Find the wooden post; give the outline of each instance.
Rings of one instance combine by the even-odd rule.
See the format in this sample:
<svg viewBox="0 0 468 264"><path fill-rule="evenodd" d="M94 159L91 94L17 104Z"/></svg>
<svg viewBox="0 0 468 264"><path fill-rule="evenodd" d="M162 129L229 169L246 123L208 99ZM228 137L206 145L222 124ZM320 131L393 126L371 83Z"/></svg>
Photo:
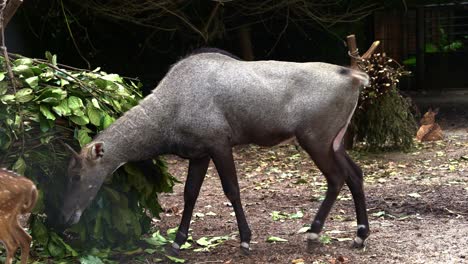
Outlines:
<svg viewBox="0 0 468 264"><path fill-rule="evenodd" d="M379 45L381 41L374 41L368 50L364 54L361 58L357 47L355 35L353 34L348 36L347 37L347 44L351 63L350 65L352 69L358 69L358 61L365 59L369 59L375 51ZM344 143L345 149L352 149L354 142L354 130L349 125L344 137Z"/></svg>
<svg viewBox="0 0 468 264"><path fill-rule="evenodd" d="M351 68L356 69L357 69L357 58L360 57L359 54L357 47L355 36L354 34L347 36L347 44L351 61Z"/></svg>

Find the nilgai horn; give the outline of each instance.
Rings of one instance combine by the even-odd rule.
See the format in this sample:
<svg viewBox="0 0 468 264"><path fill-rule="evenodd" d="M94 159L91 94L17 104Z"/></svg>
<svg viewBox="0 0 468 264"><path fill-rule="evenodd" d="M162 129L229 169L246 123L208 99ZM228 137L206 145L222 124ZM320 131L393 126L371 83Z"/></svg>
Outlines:
<svg viewBox="0 0 468 264"><path fill-rule="evenodd" d="M202 51L187 57L176 63L153 91L136 106L127 112L82 149L78 157L72 157L69 169L69 184L62 209L64 223L72 224L78 222L82 213L95 196L106 177L126 162L150 159L163 154L175 154L190 160L184 195L185 204L181 223L172 248L177 254L181 245L186 241L193 209L208 168L209 160L213 160L219 175L224 192L233 206L237 220L242 251L248 253L251 234L242 206L232 150L234 145L252 144L272 146L294 136L326 177L328 185L326 196L312 223L308 236L309 243L318 242L318 235L344 183L350 187L355 203L358 226L357 236L354 241L356 247L362 246L369 232L361 169L352 161L343 148L342 139L357 104L360 88L370 81L365 73L332 64L312 62L308 63L299 63L275 61L242 61L222 51Z"/></svg>

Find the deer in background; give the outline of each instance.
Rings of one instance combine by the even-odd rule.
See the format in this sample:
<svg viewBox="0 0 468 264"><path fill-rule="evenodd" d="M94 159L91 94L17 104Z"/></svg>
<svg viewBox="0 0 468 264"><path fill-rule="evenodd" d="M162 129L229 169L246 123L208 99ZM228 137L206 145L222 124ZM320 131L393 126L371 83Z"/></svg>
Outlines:
<svg viewBox="0 0 468 264"><path fill-rule="evenodd" d="M0 241L4 244L7 255L5 264L11 264L17 249L21 247L21 264L26 264L28 259L30 249L31 237L21 226L18 219L18 215L29 213L34 207L36 203L38 195L36 187L32 181L13 172L4 169L0 169Z"/></svg>
<svg viewBox="0 0 468 264"><path fill-rule="evenodd" d="M429 108L427 112L425 113L420 121L420 125L421 125L418 131L417 132L416 138L421 141L433 141L442 140L443 138L443 132L441 128L438 123L435 122L435 117L438 113L439 111L439 107L432 111L432 108Z"/></svg>

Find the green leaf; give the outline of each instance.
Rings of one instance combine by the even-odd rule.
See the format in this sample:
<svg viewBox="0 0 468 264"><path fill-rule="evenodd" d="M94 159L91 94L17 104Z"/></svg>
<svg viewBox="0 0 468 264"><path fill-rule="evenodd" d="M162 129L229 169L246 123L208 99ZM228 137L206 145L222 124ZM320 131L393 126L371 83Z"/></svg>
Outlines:
<svg viewBox="0 0 468 264"><path fill-rule="evenodd" d="M280 219L285 219L289 216L288 215L279 211L272 211L272 213L270 215L272 216L272 220L275 221L282 220Z"/></svg>
<svg viewBox="0 0 468 264"><path fill-rule="evenodd" d="M33 64L33 60L29 58L22 58L15 60L13 63L14 67L15 66L23 65L30 66Z"/></svg>
<svg viewBox="0 0 468 264"><path fill-rule="evenodd" d="M206 247L206 246L210 245L210 243L207 237L202 237L195 242L200 246Z"/></svg>
<svg viewBox="0 0 468 264"><path fill-rule="evenodd" d="M5 96L4 94L1 98L0 96L0 101L5 104L11 103L15 101L15 95L7 94Z"/></svg>
<svg viewBox="0 0 468 264"><path fill-rule="evenodd" d="M65 247L63 244L63 241L54 233L52 233L50 239L49 244L48 242L47 249L48 251L52 257L61 258L65 257L66 256L66 252Z"/></svg>
<svg viewBox="0 0 468 264"><path fill-rule="evenodd" d="M89 255L87 256L79 258L80 264L104 264L104 262L99 258L95 256Z"/></svg>
<svg viewBox="0 0 468 264"><path fill-rule="evenodd" d="M26 88L18 90L16 94L15 95L17 101L23 103L27 102L33 99L34 98L33 91L33 90L29 88Z"/></svg>
<svg viewBox="0 0 468 264"><path fill-rule="evenodd" d="M38 76L35 76L25 79L25 82L32 88L37 87L39 83L39 78Z"/></svg>
<svg viewBox="0 0 468 264"><path fill-rule="evenodd" d="M101 108L97 99L96 98L92 98L91 101L93 106L98 109L102 109Z"/></svg>
<svg viewBox="0 0 468 264"><path fill-rule="evenodd" d="M35 241L40 242L38 243L44 246L47 245L49 239L49 235L47 229L44 224L40 221L38 220L37 216L35 216L32 221L31 224L30 228L31 228L32 235Z"/></svg>
<svg viewBox="0 0 468 264"><path fill-rule="evenodd" d="M31 77L35 75L33 70L32 70L30 65L25 65L21 64L21 65L16 66L12 68L12 71L17 75L19 75L24 78L28 78Z"/></svg>
<svg viewBox="0 0 468 264"><path fill-rule="evenodd" d="M75 96L70 96L68 99L68 104L69 108L73 111L79 110L83 108L85 108L84 107L83 103L81 99Z"/></svg>
<svg viewBox="0 0 468 264"><path fill-rule="evenodd" d="M168 255L165 256L170 260L175 263L185 263L185 260L180 258L175 257Z"/></svg>
<svg viewBox="0 0 468 264"><path fill-rule="evenodd" d="M0 149L3 150L8 149L12 143L10 133L9 131L4 129L0 127Z"/></svg>
<svg viewBox="0 0 468 264"><path fill-rule="evenodd" d="M12 168L14 171L21 175L24 175L26 170L26 163L25 161L21 156L15 163Z"/></svg>
<svg viewBox="0 0 468 264"><path fill-rule="evenodd" d="M153 235L149 238L145 238L144 240L148 243L155 246L163 246L169 243L169 242L165 237L161 235L159 230L152 234Z"/></svg>
<svg viewBox="0 0 468 264"><path fill-rule="evenodd" d="M5 78L5 72L0 72L0 81L3 81Z"/></svg>
<svg viewBox="0 0 468 264"><path fill-rule="evenodd" d="M101 77L101 78L105 80L109 80L108 81L121 83L123 82L122 78L117 74L108 74Z"/></svg>
<svg viewBox="0 0 468 264"><path fill-rule="evenodd" d="M73 122L78 125L85 125L89 123L89 121L88 117L84 116L72 116L71 115L70 120Z"/></svg>
<svg viewBox="0 0 468 264"><path fill-rule="evenodd" d="M98 127L101 125L101 119L103 115L102 115L101 111L91 106L87 108L87 112L90 122L94 125Z"/></svg>
<svg viewBox="0 0 468 264"><path fill-rule="evenodd" d="M50 130L54 125L54 123L53 121L48 119L42 115L40 115L39 120L40 125L40 129L42 132L46 132Z"/></svg>
<svg viewBox="0 0 468 264"><path fill-rule="evenodd" d="M89 135L88 133L88 129L87 128L83 128L79 130L78 130L77 134L77 138L81 147L85 147L84 146L92 141L92 139Z"/></svg>
<svg viewBox="0 0 468 264"><path fill-rule="evenodd" d="M4 95L8 90L8 82L0 82L0 95Z"/></svg>
<svg viewBox="0 0 468 264"><path fill-rule="evenodd" d="M63 100L58 104L60 105L54 106L53 105L52 110L60 116L70 116L71 114L71 110L68 106L68 100Z"/></svg>
<svg viewBox="0 0 468 264"><path fill-rule="evenodd" d="M104 117L103 122L103 126L102 124L103 129L105 129L109 127L115 120L114 118L106 114Z"/></svg>
<svg viewBox="0 0 468 264"><path fill-rule="evenodd" d="M278 242L288 242L288 240L278 237L274 236L271 236L267 238L266 242L271 242L269 243Z"/></svg>
<svg viewBox="0 0 468 264"><path fill-rule="evenodd" d="M35 99L36 101L50 103L58 103L65 99L67 96L67 91L60 89L62 88L58 88L51 86L49 86ZM67 104L68 106L68 101Z"/></svg>
<svg viewBox="0 0 468 264"><path fill-rule="evenodd" d="M320 235L319 241L324 244L330 244L332 242L332 238L330 236L326 235L322 235L321 237Z"/></svg>
<svg viewBox="0 0 468 264"><path fill-rule="evenodd" d="M149 249L144 249L144 252L150 254L155 254L153 253L157 252L157 250L148 248Z"/></svg>
<svg viewBox="0 0 468 264"><path fill-rule="evenodd" d="M302 211L297 211L296 213L289 215L289 219L300 219L304 217L302 216L304 216Z"/></svg>
<svg viewBox="0 0 468 264"><path fill-rule="evenodd" d="M55 66L57 66L57 56L55 54L53 55L48 51L46 51L45 56L47 58L48 62Z"/></svg>
<svg viewBox="0 0 468 264"><path fill-rule="evenodd" d="M40 107L40 111L44 116L45 117L50 120L55 120L56 118L54 114L50 111L49 107L46 106L41 104Z"/></svg>

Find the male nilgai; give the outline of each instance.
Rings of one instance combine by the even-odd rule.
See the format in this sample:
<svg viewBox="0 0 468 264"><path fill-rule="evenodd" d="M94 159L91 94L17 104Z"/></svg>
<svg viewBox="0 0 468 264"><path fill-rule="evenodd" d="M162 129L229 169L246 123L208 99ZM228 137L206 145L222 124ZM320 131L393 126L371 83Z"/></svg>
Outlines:
<svg viewBox="0 0 468 264"><path fill-rule="evenodd" d="M339 66L323 63L298 63L274 61L242 61L220 52L201 52L187 57L175 64L155 89L136 106L127 112L107 129L102 132L78 154L74 153L69 170L70 179L62 210L64 222L70 224L78 222L82 213L94 197L106 177L126 162L144 160L163 154L175 154L190 160L184 195L185 204L181 222L173 247L175 253L187 238L192 212L210 161L213 160L221 180L223 190L233 206L240 233L241 249L248 253L251 234L242 206L232 151L234 145L253 143L264 146L272 146L292 137L296 137L299 143L308 153L327 179L328 187L325 198L313 221L308 234L308 242L315 242L337 196L345 182L351 190L355 203L358 226L355 246L362 246L369 232L364 193L362 183L362 172L346 153L342 144L342 139L357 103L360 87L368 83L368 75Z"/></svg>

